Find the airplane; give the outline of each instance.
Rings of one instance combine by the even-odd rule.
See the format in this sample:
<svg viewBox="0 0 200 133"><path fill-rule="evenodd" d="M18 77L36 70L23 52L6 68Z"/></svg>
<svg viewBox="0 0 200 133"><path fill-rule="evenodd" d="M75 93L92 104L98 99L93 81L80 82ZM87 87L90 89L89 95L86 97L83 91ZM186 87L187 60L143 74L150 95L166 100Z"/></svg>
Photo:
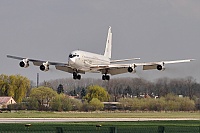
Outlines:
<svg viewBox="0 0 200 133"><path fill-rule="evenodd" d="M59 70L66 72L71 73L73 77L74 80L78 79L78 80L82 79L80 74L84 74L87 72L97 73L101 73L102 75L102 80L110 80L110 75L114 75L121 74L129 72L130 73L136 73L136 67L141 66L143 67L143 70L149 70L156 69L160 71L164 71L165 69L165 64L170 64L179 63L190 62L196 59L187 59L181 60L167 61L151 62L143 63L119 64L119 62L122 62L134 60L139 60L140 58L121 59L119 60L111 60L112 39L112 36L111 27L109 27L107 37L105 50L103 55L93 53L79 50L72 51L69 55L67 63L54 62L27 58L9 55L6 56L9 58L21 60L19 64L19 66L25 68L29 67L29 62L33 62L34 65L39 66L40 70L45 72L49 70L51 65L55 66L56 69Z"/></svg>

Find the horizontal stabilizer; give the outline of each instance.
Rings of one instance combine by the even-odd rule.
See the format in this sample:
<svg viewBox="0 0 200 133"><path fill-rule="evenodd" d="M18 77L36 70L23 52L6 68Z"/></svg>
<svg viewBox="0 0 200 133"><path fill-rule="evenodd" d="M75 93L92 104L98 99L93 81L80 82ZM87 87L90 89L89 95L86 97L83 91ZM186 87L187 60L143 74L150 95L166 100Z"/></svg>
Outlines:
<svg viewBox="0 0 200 133"><path fill-rule="evenodd" d="M124 59L116 60L112 60L110 61L111 63L122 62L134 60L140 60L140 58L133 58L129 59Z"/></svg>

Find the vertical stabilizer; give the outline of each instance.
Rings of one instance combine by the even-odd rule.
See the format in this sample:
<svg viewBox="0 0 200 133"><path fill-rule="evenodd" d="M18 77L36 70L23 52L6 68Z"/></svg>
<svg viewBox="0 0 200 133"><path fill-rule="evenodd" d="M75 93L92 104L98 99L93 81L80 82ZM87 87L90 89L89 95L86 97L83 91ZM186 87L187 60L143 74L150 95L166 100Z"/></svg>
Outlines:
<svg viewBox="0 0 200 133"><path fill-rule="evenodd" d="M111 54L112 44L112 38L111 27L109 27L108 32L106 44L104 55L106 57L111 58Z"/></svg>

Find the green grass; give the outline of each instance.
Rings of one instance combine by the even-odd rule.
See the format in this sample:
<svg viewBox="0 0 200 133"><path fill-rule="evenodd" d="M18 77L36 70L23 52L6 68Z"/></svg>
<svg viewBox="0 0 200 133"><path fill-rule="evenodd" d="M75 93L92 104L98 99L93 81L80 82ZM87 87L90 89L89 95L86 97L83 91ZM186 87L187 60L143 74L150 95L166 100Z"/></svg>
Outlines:
<svg viewBox="0 0 200 133"><path fill-rule="evenodd" d="M179 132L190 133L199 133L199 123L200 121L151 121L149 122L145 121L143 122L80 122L60 123L31 123L31 126L28 128L26 128L24 123L6 124L0 124L0 132L7 132L11 133L22 132L33 132L54 133L58 127L64 131L62 132L73 133L92 133L96 132L103 133L110 133L111 127L115 127L116 128L118 133L132 133L130 132L139 133L157 133L158 129L158 126L164 126L165 130L165 133L175 133ZM102 125L102 127L98 128L95 126L98 125Z"/></svg>
<svg viewBox="0 0 200 133"><path fill-rule="evenodd" d="M19 112L14 111L12 112L8 112L0 113L0 118L98 118L96 117L101 118L193 118L200 119L200 112L160 112L54 112L36 111L17 111Z"/></svg>
<svg viewBox="0 0 200 133"><path fill-rule="evenodd" d="M16 112L14 111L12 112L8 112L0 113L0 118L98 118L154 118L195 118L199 120L191 121L147 121L125 122L67 122L49 123L51 122L31 123L30 128L26 128L25 125L27 123L4 123L0 124L0 133L8 132L9 133L15 133L17 132L22 133L31 132L38 133L36 132L49 133L55 133L58 129L63 130L63 132L72 133L95 133L93 132L102 133L110 133L111 127L115 127L118 133L132 133L130 132L139 133L158 133L158 126L164 126L165 130L165 133L175 133L179 132L188 133L198 133L200 132L200 112L61 112L27 111L20 111ZM98 128L95 126L98 124L102 125L102 127Z"/></svg>

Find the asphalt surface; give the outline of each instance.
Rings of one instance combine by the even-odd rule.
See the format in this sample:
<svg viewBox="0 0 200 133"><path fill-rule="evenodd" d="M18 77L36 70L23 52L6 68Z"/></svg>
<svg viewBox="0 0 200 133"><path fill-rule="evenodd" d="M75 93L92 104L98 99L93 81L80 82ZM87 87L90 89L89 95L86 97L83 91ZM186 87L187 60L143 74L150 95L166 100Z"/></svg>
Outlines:
<svg viewBox="0 0 200 133"><path fill-rule="evenodd" d="M190 118L0 118L0 123L22 123L31 122L29 123L38 122L97 122L106 121L104 122L113 121L122 121L126 122L135 121L166 121L183 120L200 120L200 119Z"/></svg>

